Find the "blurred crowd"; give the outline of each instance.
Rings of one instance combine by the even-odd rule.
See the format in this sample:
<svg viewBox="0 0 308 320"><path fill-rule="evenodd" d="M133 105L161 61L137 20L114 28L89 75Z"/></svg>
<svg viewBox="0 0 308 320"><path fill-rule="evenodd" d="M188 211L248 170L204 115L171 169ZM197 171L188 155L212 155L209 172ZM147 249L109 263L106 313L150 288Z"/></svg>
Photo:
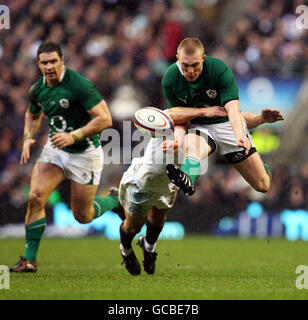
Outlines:
<svg viewBox="0 0 308 320"><path fill-rule="evenodd" d="M184 36L198 36L206 44L207 54L220 58L230 65L236 76L249 76L259 74L286 77L295 77L303 75L308 57L307 32L294 28L295 8L302 2L295 0L263 0L249 1L247 7L221 37L216 36L212 21L219 18L227 0L198 1L182 0L92 0L10 0L8 4L11 14L11 30L0 30L0 221L23 220L30 177L33 162L20 168L19 161L23 133L24 115L28 104L27 95L30 86L39 78L39 71L36 65L36 50L43 39L48 39L60 44L63 49L66 66L80 72L93 82L107 101L113 116L114 128L121 130L122 119L129 119L136 109L145 105L166 106L160 87L161 78L168 65L175 61L176 47ZM192 204L195 209L208 206L220 215L228 209L234 212L255 197L249 188L236 186L239 180L236 172L229 166L214 164L211 172L200 179L197 195L187 200L180 195L176 209L184 212ZM281 172L274 172L273 188L261 200L271 209L283 206L303 206L307 201L307 162L300 168L286 168ZM45 120L36 143L32 150L34 160L46 140L47 124ZM119 181L121 171L113 178L104 179L104 191L111 185Z"/></svg>
<svg viewBox="0 0 308 320"><path fill-rule="evenodd" d="M255 0L247 2L247 7L240 16L236 18L233 26L225 32L221 43L217 45L212 54L228 63L232 68L236 75L248 77L253 75L274 76L285 78L290 78L295 76L302 76L307 69L308 53L308 36L305 28L299 29L296 22L298 17L295 14L297 6L304 4L304 1L298 0L283 0L281 1Z"/></svg>

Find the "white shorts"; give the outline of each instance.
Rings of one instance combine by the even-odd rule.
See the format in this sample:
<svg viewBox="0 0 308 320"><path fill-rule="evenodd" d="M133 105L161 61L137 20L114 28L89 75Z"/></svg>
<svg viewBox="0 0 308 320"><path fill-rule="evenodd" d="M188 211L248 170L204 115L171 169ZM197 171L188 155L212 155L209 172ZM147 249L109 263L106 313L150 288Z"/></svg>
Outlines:
<svg viewBox="0 0 308 320"><path fill-rule="evenodd" d="M119 192L119 200L121 204L128 213L135 217L146 217L154 206L158 209L170 209L173 207L176 197L178 188L172 183L171 183L166 174L165 165L163 170L160 172L151 170L151 166L138 162L139 159L133 159L132 163L126 172L124 173L120 183Z"/></svg>
<svg viewBox="0 0 308 320"><path fill-rule="evenodd" d="M62 169L66 178L78 182L76 183L84 184L97 185L100 183L100 179L103 168L103 151L102 147L95 148L94 146L89 146L84 152L78 153L71 153L52 147L49 139L36 162L45 162L50 163L56 165Z"/></svg>
<svg viewBox="0 0 308 320"><path fill-rule="evenodd" d="M217 151L218 149L219 154L224 155L235 152L239 151L243 151L243 148L237 146L236 139L233 130L229 121L222 123L205 125L197 124L192 124L190 128L194 130L198 130L213 139L216 145ZM253 141L246 124L244 117L242 117L243 123L244 133L250 141L253 148L254 146Z"/></svg>

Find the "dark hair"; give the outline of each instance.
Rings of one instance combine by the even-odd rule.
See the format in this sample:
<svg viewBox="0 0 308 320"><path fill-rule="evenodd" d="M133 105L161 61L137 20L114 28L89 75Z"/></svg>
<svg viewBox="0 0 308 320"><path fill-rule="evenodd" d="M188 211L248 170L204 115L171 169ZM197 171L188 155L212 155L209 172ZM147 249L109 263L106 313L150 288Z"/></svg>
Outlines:
<svg viewBox="0 0 308 320"><path fill-rule="evenodd" d="M45 42L43 42L39 47L37 51L37 60L39 60L39 55L42 53L46 53L55 51L56 52L57 52L60 58L63 56L61 48L59 45L53 42L49 41Z"/></svg>

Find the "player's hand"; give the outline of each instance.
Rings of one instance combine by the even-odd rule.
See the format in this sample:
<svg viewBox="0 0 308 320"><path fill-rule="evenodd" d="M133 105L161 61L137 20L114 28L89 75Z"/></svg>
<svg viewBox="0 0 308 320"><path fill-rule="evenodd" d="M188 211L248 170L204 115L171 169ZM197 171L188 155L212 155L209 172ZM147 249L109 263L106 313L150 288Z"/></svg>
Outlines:
<svg viewBox="0 0 308 320"><path fill-rule="evenodd" d="M179 148L178 142L173 140L166 140L168 141L164 141L161 145L163 152L170 153L177 153Z"/></svg>
<svg viewBox="0 0 308 320"><path fill-rule="evenodd" d="M225 109L225 108L217 106L214 106L210 107L202 108L204 109L204 113L203 116L206 117L210 118L215 117L224 117L228 115L226 110Z"/></svg>
<svg viewBox="0 0 308 320"><path fill-rule="evenodd" d="M241 137L236 139L237 143L238 148L239 147L243 147L245 150L245 155L249 155L248 154L251 148L251 143L249 139L245 136L243 136Z"/></svg>
<svg viewBox="0 0 308 320"><path fill-rule="evenodd" d="M21 154L20 165L25 164L26 164L30 157L30 149L33 144L35 144L36 141L32 138L26 138L23 142L22 152Z"/></svg>
<svg viewBox="0 0 308 320"><path fill-rule="evenodd" d="M62 133L54 133L54 134L50 140L53 147L60 149L64 148L73 144L74 144L75 141L73 137L70 133L64 132L60 132Z"/></svg>
<svg viewBox="0 0 308 320"><path fill-rule="evenodd" d="M273 123L275 122L284 120L284 118L278 109L273 109L267 108L262 110L261 117L265 123Z"/></svg>

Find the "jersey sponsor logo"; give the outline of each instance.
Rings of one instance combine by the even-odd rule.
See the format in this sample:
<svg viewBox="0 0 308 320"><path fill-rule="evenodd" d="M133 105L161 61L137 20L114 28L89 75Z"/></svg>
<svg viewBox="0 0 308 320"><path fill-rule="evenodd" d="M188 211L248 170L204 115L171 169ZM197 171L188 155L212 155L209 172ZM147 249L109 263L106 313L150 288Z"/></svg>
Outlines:
<svg viewBox="0 0 308 320"><path fill-rule="evenodd" d="M63 98L64 99L59 100L59 103L61 107L65 109L69 108L69 101L67 99Z"/></svg>
<svg viewBox="0 0 308 320"><path fill-rule="evenodd" d="M57 132L65 132L67 128L67 122L64 118L64 117L60 115L57 115L50 118L50 127L51 127Z"/></svg>
<svg viewBox="0 0 308 320"><path fill-rule="evenodd" d="M212 89L207 90L206 92L208 96L209 97L213 99L217 97L217 91Z"/></svg>
<svg viewBox="0 0 308 320"><path fill-rule="evenodd" d="M186 104L187 104L187 96L185 96L185 99L179 97L177 98Z"/></svg>

